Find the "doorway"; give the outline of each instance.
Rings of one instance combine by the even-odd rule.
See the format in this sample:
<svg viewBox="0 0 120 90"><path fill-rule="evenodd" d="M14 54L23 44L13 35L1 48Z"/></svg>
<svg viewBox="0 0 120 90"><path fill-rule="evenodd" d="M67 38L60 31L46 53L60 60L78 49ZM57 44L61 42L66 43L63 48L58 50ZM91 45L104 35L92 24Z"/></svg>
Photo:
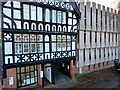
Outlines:
<svg viewBox="0 0 120 90"><path fill-rule="evenodd" d="M44 67L44 86L48 85L52 83L52 77L51 68L51 64L45 64Z"/></svg>
<svg viewBox="0 0 120 90"><path fill-rule="evenodd" d="M57 83L61 82L61 80L71 79L69 78L70 76L70 62L68 61L64 61L62 62L58 62L54 64L54 75L55 83Z"/></svg>

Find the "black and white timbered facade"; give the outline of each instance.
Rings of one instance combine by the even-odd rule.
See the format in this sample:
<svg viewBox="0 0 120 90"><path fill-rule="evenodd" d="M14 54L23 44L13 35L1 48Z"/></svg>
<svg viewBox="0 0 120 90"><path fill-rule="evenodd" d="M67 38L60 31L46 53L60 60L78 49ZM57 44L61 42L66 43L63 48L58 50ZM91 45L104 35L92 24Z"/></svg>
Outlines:
<svg viewBox="0 0 120 90"><path fill-rule="evenodd" d="M41 64L41 71L43 71L43 78L46 74L45 67L49 67L50 71L50 76L47 75L46 78L48 78L51 83L54 83L54 64L59 62L63 62L60 64L65 68L64 61L65 62L69 62L70 60L74 60L75 62L76 54L76 39L78 27L78 21L79 15L75 9L74 7L74 3L68 2L60 2L56 0L39 0L27 2L19 2L19 0L15 1L11 1L13 2L8 1L4 3L2 3L2 36L3 56L3 70L4 70L3 74L3 78L7 78L7 69L14 68L16 68L16 73L17 87L27 86L33 84L37 83L40 77L38 77L38 72L37 65ZM70 69L70 64L68 63L69 64L65 67L68 69ZM44 86L44 80L42 80L42 86Z"/></svg>

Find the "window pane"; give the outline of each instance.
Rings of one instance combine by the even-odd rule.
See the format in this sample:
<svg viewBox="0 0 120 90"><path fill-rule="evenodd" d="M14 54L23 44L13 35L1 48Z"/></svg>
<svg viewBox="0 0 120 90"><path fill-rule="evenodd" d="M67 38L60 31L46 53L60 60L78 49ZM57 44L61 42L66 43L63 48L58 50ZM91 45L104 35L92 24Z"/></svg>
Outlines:
<svg viewBox="0 0 120 90"><path fill-rule="evenodd" d="M42 8L41 7L37 7L37 19L38 21L42 21L42 13L43 15Z"/></svg>
<svg viewBox="0 0 120 90"><path fill-rule="evenodd" d="M30 74L28 73L26 73L26 77L27 79L30 78Z"/></svg>
<svg viewBox="0 0 120 90"><path fill-rule="evenodd" d="M17 68L17 73L20 73L20 68Z"/></svg>
<svg viewBox="0 0 120 90"><path fill-rule="evenodd" d="M15 46L15 53L17 54L21 54L22 52L22 43L16 43Z"/></svg>
<svg viewBox="0 0 120 90"><path fill-rule="evenodd" d="M34 78L34 72L30 72L32 78L33 76Z"/></svg>
<svg viewBox="0 0 120 90"><path fill-rule="evenodd" d="M56 41L56 35L52 35L52 41Z"/></svg>
<svg viewBox="0 0 120 90"><path fill-rule="evenodd" d="M52 10L52 22L55 23L56 23L56 10Z"/></svg>
<svg viewBox="0 0 120 90"><path fill-rule="evenodd" d="M45 20L46 22L50 22L50 10L48 9L46 9L45 14Z"/></svg>
<svg viewBox="0 0 120 90"><path fill-rule="evenodd" d="M31 83L34 83L35 82L35 78L33 78L35 77L31 78Z"/></svg>
<svg viewBox="0 0 120 90"><path fill-rule="evenodd" d="M52 43L52 51L56 51L56 43Z"/></svg>
<svg viewBox="0 0 120 90"><path fill-rule="evenodd" d="M25 72L25 68L23 66L21 69L21 72Z"/></svg>
<svg viewBox="0 0 120 90"><path fill-rule="evenodd" d="M29 19L29 5L25 5L24 3L23 7L24 17L24 19Z"/></svg>
<svg viewBox="0 0 120 90"><path fill-rule="evenodd" d="M69 17L72 17L72 13L70 11L68 14Z"/></svg>
<svg viewBox="0 0 120 90"><path fill-rule="evenodd" d="M71 50L71 40L70 36L67 36L67 50Z"/></svg>
<svg viewBox="0 0 120 90"><path fill-rule="evenodd" d="M29 70L29 66L26 66L26 72L27 72L31 71Z"/></svg>
<svg viewBox="0 0 120 90"><path fill-rule="evenodd" d="M62 51L65 51L66 49L66 36L64 34L62 37Z"/></svg>
<svg viewBox="0 0 120 90"><path fill-rule="evenodd" d="M61 42L61 35L57 35L57 51L61 51L61 45L62 47Z"/></svg>
<svg viewBox="0 0 120 90"><path fill-rule="evenodd" d="M36 44L35 43L31 43L31 52L35 53L36 51Z"/></svg>
<svg viewBox="0 0 120 90"><path fill-rule="evenodd" d="M37 73L36 68L34 70L34 67L36 67L36 64L35 66L30 66L23 67L17 68L17 72L19 72L21 68L21 72L23 73L19 73L17 74L18 86L24 86L29 84L33 84L33 83L37 82ZM21 79L20 77L21 75Z"/></svg>
<svg viewBox="0 0 120 90"><path fill-rule="evenodd" d="M45 37L45 41L48 42L49 40L49 36L47 34Z"/></svg>
<svg viewBox="0 0 120 90"><path fill-rule="evenodd" d="M36 42L36 35L35 34L31 34L30 36L30 40L33 42Z"/></svg>
<svg viewBox="0 0 120 90"><path fill-rule="evenodd" d="M34 71L34 66L30 66L30 71Z"/></svg>
<svg viewBox="0 0 120 90"><path fill-rule="evenodd" d="M36 20L36 7L35 6L31 6L31 20Z"/></svg>
<svg viewBox="0 0 120 90"><path fill-rule="evenodd" d="M49 43L45 43L45 52L49 52L50 48L49 47Z"/></svg>
<svg viewBox="0 0 120 90"><path fill-rule="evenodd" d="M30 52L29 51L29 44L27 43L22 44L25 46L23 46L24 50L23 49L24 53Z"/></svg>
<svg viewBox="0 0 120 90"><path fill-rule="evenodd" d="M38 53L42 53L43 51L43 43L38 43L37 46Z"/></svg>
<svg viewBox="0 0 120 90"><path fill-rule="evenodd" d="M27 34L23 34L23 40L24 42L28 42L29 40L29 35Z"/></svg>
<svg viewBox="0 0 120 90"><path fill-rule="evenodd" d="M22 86L24 86L26 81L25 80L25 74L21 74L21 80Z"/></svg>
<svg viewBox="0 0 120 90"><path fill-rule="evenodd" d="M42 42L43 40L43 36L41 35L37 35L37 40L38 42Z"/></svg>
<svg viewBox="0 0 120 90"><path fill-rule="evenodd" d="M66 24L66 13L64 12L62 12L62 24Z"/></svg>
<svg viewBox="0 0 120 90"><path fill-rule="evenodd" d="M61 23L61 11L58 11L57 14L57 22L60 23Z"/></svg>
<svg viewBox="0 0 120 90"><path fill-rule="evenodd" d="M21 34L15 34L15 41L17 42L21 42L22 40Z"/></svg>

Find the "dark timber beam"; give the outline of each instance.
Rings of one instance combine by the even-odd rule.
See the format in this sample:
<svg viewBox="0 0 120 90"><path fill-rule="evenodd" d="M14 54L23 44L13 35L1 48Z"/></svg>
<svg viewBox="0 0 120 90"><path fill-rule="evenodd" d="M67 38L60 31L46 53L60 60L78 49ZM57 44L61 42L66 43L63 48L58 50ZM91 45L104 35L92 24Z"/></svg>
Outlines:
<svg viewBox="0 0 120 90"><path fill-rule="evenodd" d="M75 0L69 0L71 4L72 5L74 10L75 10L76 14L76 17L80 19L81 18L81 14L78 6Z"/></svg>

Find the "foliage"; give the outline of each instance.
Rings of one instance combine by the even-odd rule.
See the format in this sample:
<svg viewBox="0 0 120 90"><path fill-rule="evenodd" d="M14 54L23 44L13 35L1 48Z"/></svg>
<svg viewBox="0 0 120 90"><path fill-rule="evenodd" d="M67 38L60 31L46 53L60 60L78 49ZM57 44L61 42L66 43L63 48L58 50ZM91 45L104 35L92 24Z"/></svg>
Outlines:
<svg viewBox="0 0 120 90"><path fill-rule="evenodd" d="M120 2L119 0L117 7L120 12Z"/></svg>

